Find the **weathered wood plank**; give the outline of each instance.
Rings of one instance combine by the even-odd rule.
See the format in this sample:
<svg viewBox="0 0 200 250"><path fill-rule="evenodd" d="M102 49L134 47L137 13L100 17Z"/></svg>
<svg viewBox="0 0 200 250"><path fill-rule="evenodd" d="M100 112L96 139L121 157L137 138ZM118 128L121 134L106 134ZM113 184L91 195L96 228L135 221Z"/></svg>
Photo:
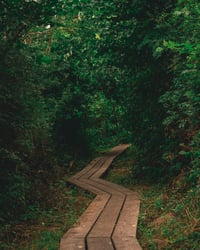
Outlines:
<svg viewBox="0 0 200 250"><path fill-rule="evenodd" d="M130 147L130 144L120 144L120 145L113 147L110 151L105 154L107 156L115 156L115 157L122 153L124 151L129 147Z"/></svg>
<svg viewBox="0 0 200 250"><path fill-rule="evenodd" d="M95 186L98 190L101 190L101 192L105 192L110 194L122 196L126 196L121 192L119 191L114 188L113 187L112 185L108 186L110 185L105 186L107 185L104 185L104 183L100 183L91 179L87 180L89 179L82 179L82 181L83 181L89 185Z"/></svg>
<svg viewBox="0 0 200 250"><path fill-rule="evenodd" d="M102 176L107 170L108 168L111 164L115 157L114 156L108 157L108 156L104 158L104 163L101 168L100 168L90 177L94 178L98 178Z"/></svg>
<svg viewBox="0 0 200 250"><path fill-rule="evenodd" d="M81 175L81 180L82 178L86 179L89 178L97 172L104 164L106 160L106 159L105 157L101 157L96 163L97 164L94 164L91 170L86 173L82 176Z"/></svg>
<svg viewBox="0 0 200 250"><path fill-rule="evenodd" d="M124 197L122 196L112 196L99 217L95 223L91 231L89 232L88 237L88 238L103 237L111 237L112 233L118 218L120 212L124 202Z"/></svg>
<svg viewBox="0 0 200 250"><path fill-rule="evenodd" d="M133 194L134 195L129 195L127 196L122 209L120 213L120 215L114 231L113 236L131 236L136 237L136 233L138 217L140 202L140 200ZM126 228L126 230L123 229Z"/></svg>
<svg viewBox="0 0 200 250"><path fill-rule="evenodd" d="M94 200L89 206L85 212L79 219L75 225L70 229L67 232L62 238L60 248L60 250L73 250L82 249L80 248L85 249L85 240L86 236L101 213L109 200L110 196L111 195L106 194L102 195L98 195Z"/></svg>
<svg viewBox="0 0 200 250"><path fill-rule="evenodd" d="M111 239L107 237L98 237L96 238L88 238L87 240L87 244L88 250L114 250L114 249Z"/></svg>
<svg viewBox="0 0 200 250"><path fill-rule="evenodd" d="M116 189L115 190L124 194L128 195L130 195L128 194L133 195L134 193L135 197L139 198L139 196L137 192L134 192L129 189L126 188L122 186L118 185L114 183L112 183L102 179L96 178L91 177L90 179L97 183L100 183L106 187L112 187L112 189Z"/></svg>
<svg viewBox="0 0 200 250"><path fill-rule="evenodd" d="M88 172L92 170L95 165L100 161L102 157L97 157L99 158L96 158L89 163L86 167L74 175L73 177L77 179L83 176Z"/></svg>
<svg viewBox="0 0 200 250"><path fill-rule="evenodd" d="M85 237L78 238L72 237L73 238L68 237L70 238L62 238L61 241L60 246L60 250L78 250L78 249L82 250L86 250L87 248L86 249Z"/></svg>
<svg viewBox="0 0 200 250"><path fill-rule="evenodd" d="M103 191L98 188L97 188L89 182L87 182L87 179L83 180L85 179L79 180L71 178L69 181L70 182L73 184L74 184L80 187L93 193L99 195L103 195L101 194L107 193Z"/></svg>
<svg viewBox="0 0 200 250"><path fill-rule="evenodd" d="M112 237L115 246L117 250L123 250L121 249L127 250L136 249L138 250L142 248L140 246L136 239L136 233L137 227L138 217L140 202L139 198L134 193L131 195L127 195L124 205L122 209L118 220L114 231ZM133 247L134 245L135 247L134 249ZM132 244L132 248L131 247Z"/></svg>
<svg viewBox="0 0 200 250"><path fill-rule="evenodd" d="M104 164L94 176L93 174L94 179L95 177L97 178L101 176L106 172L108 168L111 164L114 159L125 150L131 145L128 144L122 144L120 145L115 147L109 152L105 154L106 160L106 162Z"/></svg>
<svg viewBox="0 0 200 250"><path fill-rule="evenodd" d="M116 237L114 243L113 242L114 246L114 249L117 250L142 250L142 249L138 242L136 238L132 237L126 237L122 236L120 237Z"/></svg>

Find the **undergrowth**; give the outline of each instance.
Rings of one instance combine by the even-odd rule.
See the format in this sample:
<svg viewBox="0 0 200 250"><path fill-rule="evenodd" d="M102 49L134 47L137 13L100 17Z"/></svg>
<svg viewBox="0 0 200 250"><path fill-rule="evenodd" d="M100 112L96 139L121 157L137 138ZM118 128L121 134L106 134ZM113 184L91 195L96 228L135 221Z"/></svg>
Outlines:
<svg viewBox="0 0 200 250"><path fill-rule="evenodd" d="M134 162L131 148L129 149L113 163L112 168L108 173L106 178L111 181L139 192L141 199L141 204L138 223L137 237L143 250L199 250L200 242L200 186L190 187L186 186L185 178L185 174L183 173L166 182L161 182L158 178L157 182L148 182L141 179L137 180L132 177L131 173Z"/></svg>
<svg viewBox="0 0 200 250"><path fill-rule="evenodd" d="M86 208L92 199L93 196L84 191L68 184L67 181L69 174L65 174L59 179L52 179L47 183L51 183L48 194L43 190L37 190L44 199L43 206L33 205L27 208L27 212L18 220L8 224L8 223L0 226L0 250L58 250L61 237L76 221ZM81 167L85 166L85 162L80 162L70 170L70 176L73 172L77 172ZM50 176L46 176L47 179Z"/></svg>

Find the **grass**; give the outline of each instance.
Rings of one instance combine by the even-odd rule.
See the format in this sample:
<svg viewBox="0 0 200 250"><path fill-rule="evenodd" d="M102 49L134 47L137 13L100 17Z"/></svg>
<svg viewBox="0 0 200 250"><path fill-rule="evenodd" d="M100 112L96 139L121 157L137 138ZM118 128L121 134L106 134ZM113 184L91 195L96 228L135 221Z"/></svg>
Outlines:
<svg viewBox="0 0 200 250"><path fill-rule="evenodd" d="M76 221L88 206L93 196L82 190L70 185L68 185L66 181L69 176L65 175L60 181L52 182L50 190L49 196L43 198L48 205L44 208L36 206L31 206L27 209L27 213L23 215L20 221L16 221L15 223L5 225L0 228L0 249L3 250L58 250L61 237Z"/></svg>
<svg viewBox="0 0 200 250"><path fill-rule="evenodd" d="M147 190L143 192L141 203L141 213L139 218L138 233L138 237L144 250L147 249L167 249L165 250L187 249L198 250L200 243L200 229L199 218L200 210L199 206L200 202L199 197L196 192L198 190L192 190L180 193L176 188L172 189L170 185L160 185L158 184L151 187Z"/></svg>
<svg viewBox="0 0 200 250"><path fill-rule="evenodd" d="M131 172L132 167L134 163L131 150L127 150L127 152L114 161L112 169L107 174L107 180L111 181L129 188L135 191L138 191L141 197L141 204L138 225L137 237L143 249L144 250L200 250L200 241L200 191L199 187L189 189L185 190L184 177L182 174L169 183L149 183L133 179Z"/></svg>

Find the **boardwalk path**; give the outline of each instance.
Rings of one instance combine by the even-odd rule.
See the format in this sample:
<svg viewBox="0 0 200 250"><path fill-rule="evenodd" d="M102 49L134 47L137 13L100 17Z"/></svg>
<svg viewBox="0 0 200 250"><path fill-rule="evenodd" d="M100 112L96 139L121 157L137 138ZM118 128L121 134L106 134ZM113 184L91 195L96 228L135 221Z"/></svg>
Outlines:
<svg viewBox="0 0 200 250"><path fill-rule="evenodd" d="M125 144L116 147L106 154L92 161L89 165L79 172L68 181L97 195L96 197L78 221L61 239L60 250L76 250L80 249L87 250L142 250L136 238L137 221L138 217L140 201L137 193L123 187L98 178L108 169L115 157L124 151L129 145Z"/></svg>

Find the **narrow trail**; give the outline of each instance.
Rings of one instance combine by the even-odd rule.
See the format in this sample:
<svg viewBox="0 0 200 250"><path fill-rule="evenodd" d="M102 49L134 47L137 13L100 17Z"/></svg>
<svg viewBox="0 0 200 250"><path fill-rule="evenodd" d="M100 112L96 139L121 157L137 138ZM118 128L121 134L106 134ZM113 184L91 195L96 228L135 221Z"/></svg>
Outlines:
<svg viewBox="0 0 200 250"><path fill-rule="evenodd" d="M113 148L111 151L95 159L81 171L69 179L69 182L93 193L96 194L96 197L75 225L65 233L61 240L60 246L60 250L76 250L80 249L87 250L140 250L142 249L136 238L136 233L140 202L138 193L113 183L107 181L100 178L105 172L111 164L115 157L117 156L129 147L128 143Z"/></svg>

